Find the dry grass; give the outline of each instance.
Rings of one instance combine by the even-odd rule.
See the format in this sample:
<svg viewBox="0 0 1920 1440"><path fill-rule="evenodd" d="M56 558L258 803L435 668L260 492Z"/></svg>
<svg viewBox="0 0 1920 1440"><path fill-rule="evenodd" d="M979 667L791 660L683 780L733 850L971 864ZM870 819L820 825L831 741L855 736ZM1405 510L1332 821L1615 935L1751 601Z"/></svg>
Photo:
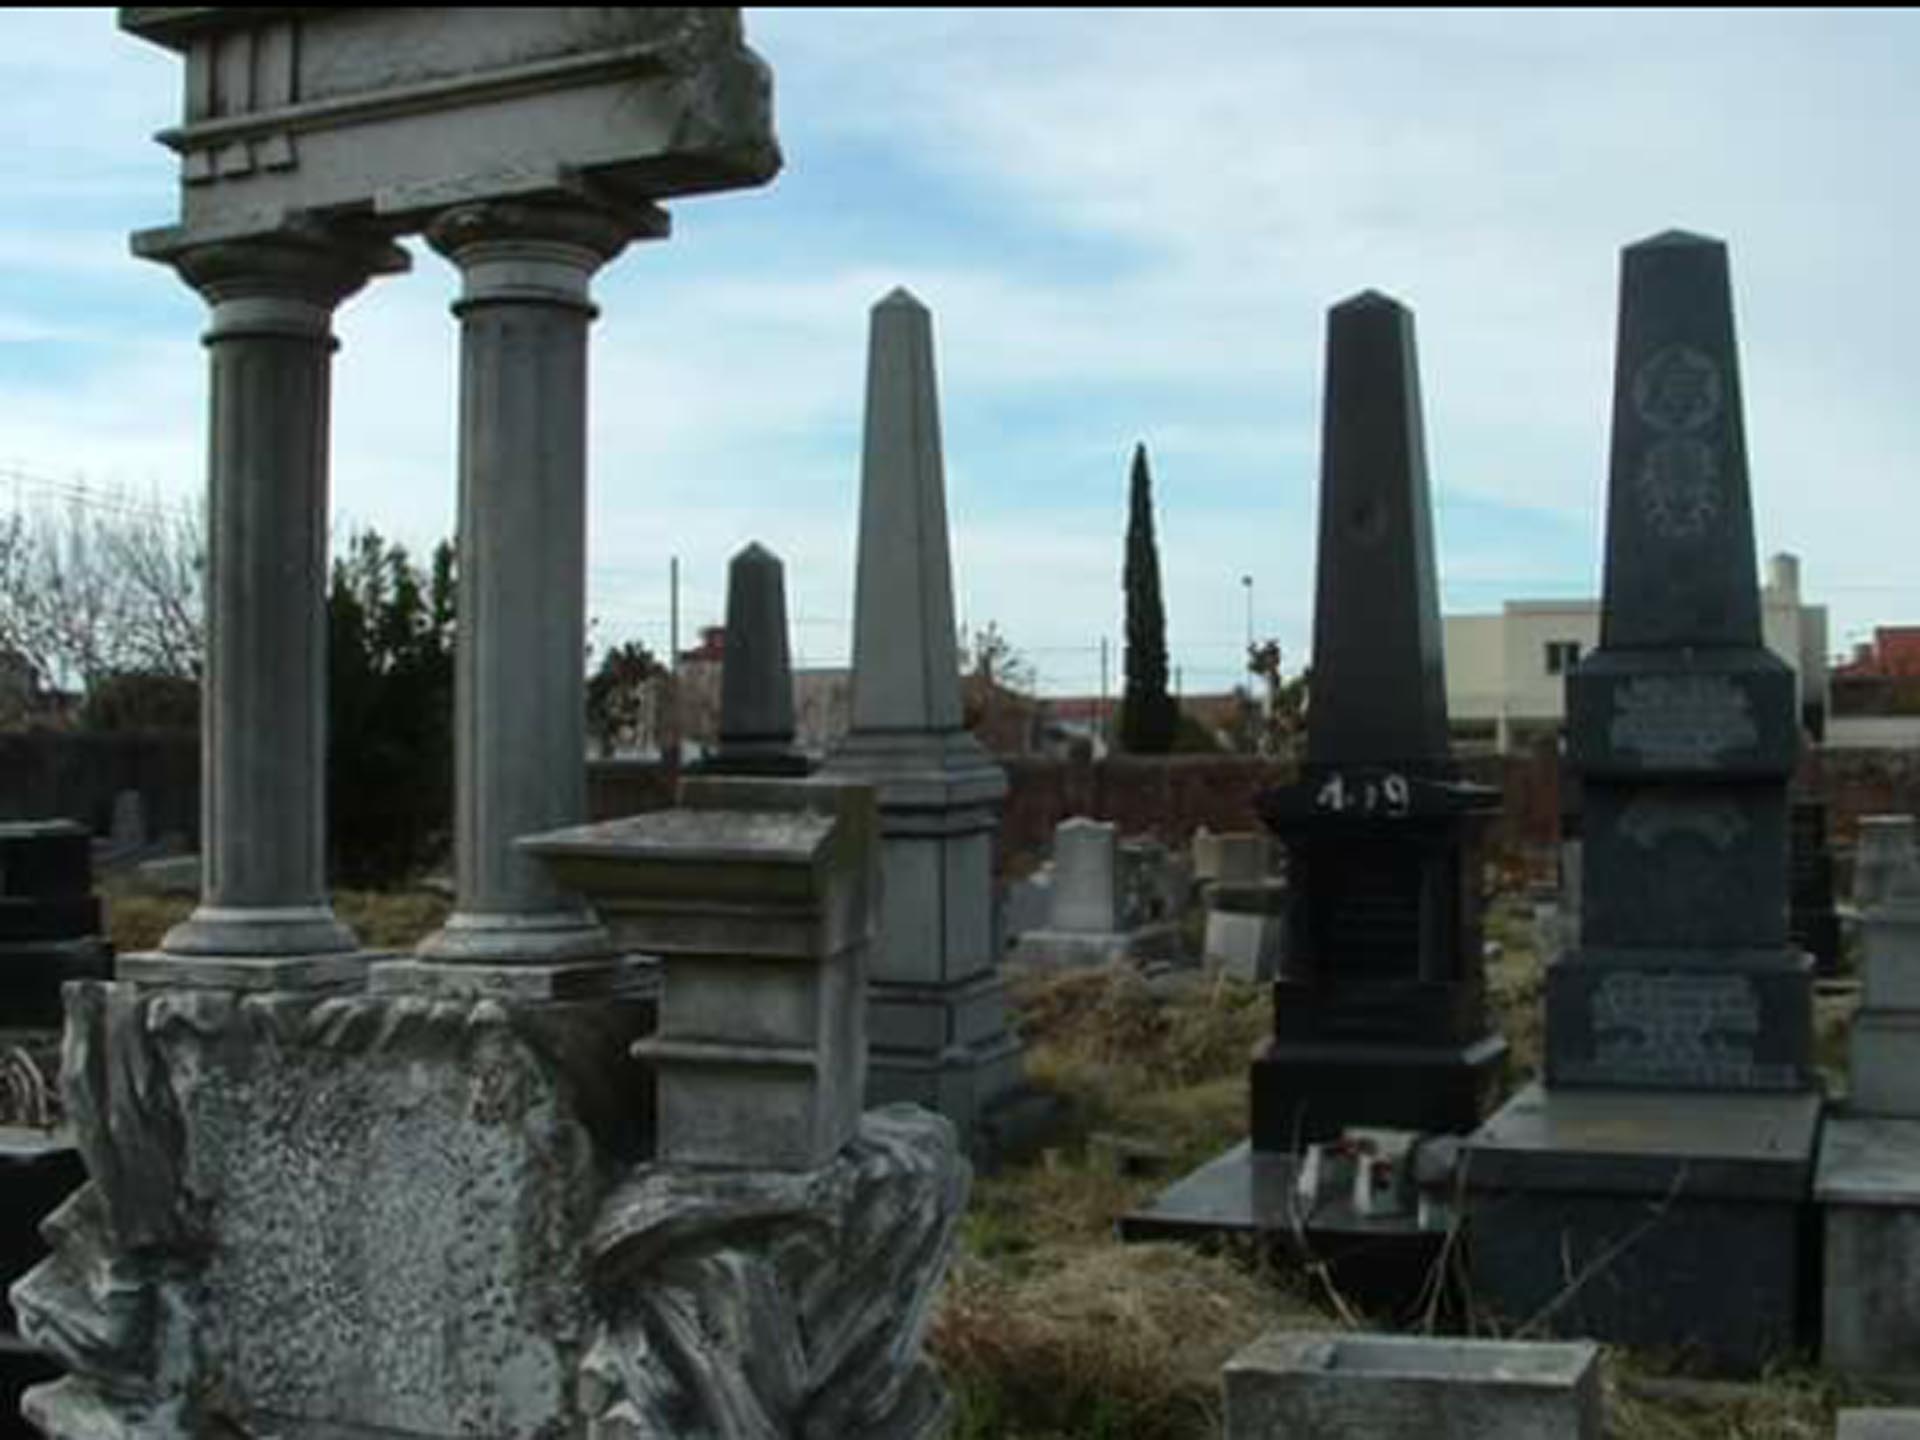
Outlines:
<svg viewBox="0 0 1920 1440"><path fill-rule="evenodd" d="M1069 1100L1075 1121L1059 1147L1037 1162L979 1180L963 1232L962 1253L937 1316L932 1345L960 1400L960 1440L1198 1440L1220 1434L1218 1368L1239 1348L1269 1328L1338 1328L1338 1319L1307 1302L1301 1278L1170 1245L1121 1246L1113 1237L1112 1220L1246 1135L1248 1055L1269 1025L1266 987L1217 982L1149 983L1130 970L1111 969L1023 979L1014 986L1030 1077ZM1612 1440L1827 1440L1841 1404L1873 1403L1814 1371L1787 1371L1750 1385L1712 1385L1665 1375L1659 1358L1607 1352L1604 1372ZM1542 979L1529 906L1509 901L1490 908L1487 931L1501 952L1488 967L1489 1005L1513 1048L1512 1086L1538 1073L1541 1061ZM1123 1178L1084 1145L1093 1130L1121 1131L1167 1156L1165 1175ZM1823 1055L1836 1055L1853 1001L1844 996L1822 1001L1818 1019Z"/></svg>

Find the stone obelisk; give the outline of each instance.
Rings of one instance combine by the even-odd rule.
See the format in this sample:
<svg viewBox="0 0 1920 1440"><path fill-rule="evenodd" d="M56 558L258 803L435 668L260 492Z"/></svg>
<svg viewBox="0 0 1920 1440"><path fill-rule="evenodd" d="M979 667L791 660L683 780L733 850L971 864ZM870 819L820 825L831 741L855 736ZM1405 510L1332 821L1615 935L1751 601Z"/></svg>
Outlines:
<svg viewBox="0 0 1920 1440"><path fill-rule="evenodd" d="M1468 1181L1486 1201L1474 1240L1476 1289L1512 1317L1552 1312L1554 1327L1621 1343L1694 1348L1720 1370L1751 1371L1801 1339L1804 1212L1821 1109L1811 1070L1811 959L1788 940L1788 787L1798 743L1792 671L1762 644L1754 533L1726 247L1715 240L1669 231L1623 252L1601 643L1569 680L1568 759L1583 791L1583 902L1578 943L1546 968L1547 1084L1524 1089L1473 1138ZM1566 1275L1604 1269L1561 1303Z"/></svg>
<svg viewBox="0 0 1920 1440"><path fill-rule="evenodd" d="M995 854L1006 776L963 726L931 316L906 290L895 290L872 309L855 608L851 731L826 762L826 773L869 781L878 788L883 838L884 899L869 992L869 1104L914 1101L941 1112L976 1144L997 1103L1011 1099L1019 1086L1021 1046L1009 1028L994 919Z"/></svg>
<svg viewBox="0 0 1920 1440"><path fill-rule="evenodd" d="M1460 782L1450 750L1428 480L1412 312L1391 298L1369 291L1334 307L1329 316L1313 672L1306 766L1299 782L1261 797L1262 817L1287 845L1292 892L1287 974L1274 985L1275 1032L1253 1065L1252 1135L1256 1151L1288 1153L1354 1125L1437 1132L1468 1130L1483 1114L1507 1047L1486 1025L1482 978L1478 820L1497 803L1493 792Z"/></svg>
<svg viewBox="0 0 1920 1440"><path fill-rule="evenodd" d="M803 776L810 765L795 748L794 703L782 561L756 542L736 553L730 564L727 616L723 657L718 753L701 768L707 774Z"/></svg>

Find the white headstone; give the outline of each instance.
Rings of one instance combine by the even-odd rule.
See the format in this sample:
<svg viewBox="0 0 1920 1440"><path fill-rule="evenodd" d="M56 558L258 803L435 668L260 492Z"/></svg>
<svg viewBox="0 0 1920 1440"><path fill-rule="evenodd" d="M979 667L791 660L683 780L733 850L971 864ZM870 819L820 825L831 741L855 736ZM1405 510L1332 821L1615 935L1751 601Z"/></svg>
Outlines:
<svg viewBox="0 0 1920 1440"><path fill-rule="evenodd" d="M1116 888L1116 828L1113 824L1075 817L1056 826L1053 856L1054 875L1051 929L1072 933L1111 933L1120 928Z"/></svg>

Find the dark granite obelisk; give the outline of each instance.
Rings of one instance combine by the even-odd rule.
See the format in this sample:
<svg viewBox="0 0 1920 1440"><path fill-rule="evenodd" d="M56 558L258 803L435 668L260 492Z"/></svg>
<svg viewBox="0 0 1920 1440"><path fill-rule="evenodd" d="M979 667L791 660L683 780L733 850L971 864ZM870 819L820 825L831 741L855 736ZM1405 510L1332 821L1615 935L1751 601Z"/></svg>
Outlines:
<svg viewBox="0 0 1920 1440"><path fill-rule="evenodd" d="M1274 1034L1252 1067L1252 1140L1257 1151L1288 1153L1354 1125L1441 1132L1469 1130L1483 1114L1507 1048L1487 1027L1482 980L1478 829L1498 796L1459 779L1450 753L1428 483L1412 314L1389 297L1368 291L1329 313L1312 699L1303 779L1260 797L1260 814L1287 846L1292 890L1287 975L1274 985Z"/></svg>
<svg viewBox="0 0 1920 1440"><path fill-rule="evenodd" d="M794 746L795 725L783 567L778 557L754 542L735 555L730 563L717 754L702 769L707 773L742 775L804 775L811 767Z"/></svg>
<svg viewBox="0 0 1920 1440"><path fill-rule="evenodd" d="M1788 788L1799 744L1792 671L1762 642L1757 571L1726 253L1720 243L1672 232L1627 249L1623 262L1601 643L1569 679L1569 753L1586 801L1581 943L1549 970L1547 1080L1553 1085L1801 1091L1810 1086L1811 986L1805 955L1787 939Z"/></svg>
<svg viewBox="0 0 1920 1440"><path fill-rule="evenodd" d="M1469 1141L1468 1182L1476 1197L1472 1252L1477 1293L1512 1320L1550 1314L1553 1329L1627 1344L1687 1349L1718 1370L1751 1372L1801 1339L1805 1292L1805 1212L1821 1106L1811 1070L1811 961L1788 937L1788 787L1798 741L1792 672L1762 645L1755 547L1726 249L1719 241L1669 231L1623 252L1601 643L1569 679L1569 761L1583 791L1583 903L1579 942L1546 968L1547 1081L1519 1093Z"/></svg>

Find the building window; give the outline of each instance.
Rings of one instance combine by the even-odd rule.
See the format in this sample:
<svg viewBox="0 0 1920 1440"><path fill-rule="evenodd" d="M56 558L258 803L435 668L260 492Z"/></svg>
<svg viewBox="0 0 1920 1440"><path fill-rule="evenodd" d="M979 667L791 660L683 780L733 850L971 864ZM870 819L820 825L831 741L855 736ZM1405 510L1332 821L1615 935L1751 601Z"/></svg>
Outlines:
<svg viewBox="0 0 1920 1440"><path fill-rule="evenodd" d="M1545 658L1546 670L1549 675L1563 675L1570 672L1579 662L1581 650L1580 643L1576 641L1549 641L1545 647Z"/></svg>

